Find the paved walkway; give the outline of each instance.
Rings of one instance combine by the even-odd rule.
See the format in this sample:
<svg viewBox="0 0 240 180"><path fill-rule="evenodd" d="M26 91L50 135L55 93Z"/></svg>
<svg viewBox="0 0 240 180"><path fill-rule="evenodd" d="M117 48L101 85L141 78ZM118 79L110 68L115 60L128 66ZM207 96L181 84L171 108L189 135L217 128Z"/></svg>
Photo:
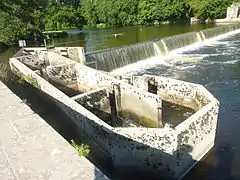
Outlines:
<svg viewBox="0 0 240 180"><path fill-rule="evenodd" d="M73 147L39 116L36 114L0 81L0 180L36 180L106 180L107 178L92 164L84 157L79 157Z"/></svg>

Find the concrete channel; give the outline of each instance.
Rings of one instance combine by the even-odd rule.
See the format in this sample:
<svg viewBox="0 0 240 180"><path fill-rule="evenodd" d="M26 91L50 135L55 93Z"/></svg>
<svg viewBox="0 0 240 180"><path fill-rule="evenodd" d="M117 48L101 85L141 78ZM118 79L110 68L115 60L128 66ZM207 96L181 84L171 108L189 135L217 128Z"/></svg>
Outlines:
<svg viewBox="0 0 240 180"><path fill-rule="evenodd" d="M61 136L38 115L35 113L0 81L0 97L1 101L0 106L0 180L11 179L43 179L66 180L88 180L92 179L101 180L108 180L108 178L96 167L84 157L79 157L77 151Z"/></svg>
<svg viewBox="0 0 240 180"><path fill-rule="evenodd" d="M201 85L181 81L173 79L149 75L125 77L111 75L111 74L93 69L84 65L84 57L79 56L83 53L81 48L76 47L72 52L75 61L69 59L68 50L64 51L68 54L63 57L62 52L56 51L48 52L35 50L30 52L22 50L18 55L10 59L10 65L13 72L49 96L70 118L80 132L84 132L88 136L110 157L115 168L120 169L129 169L129 173L146 172L143 174L149 174L148 178L160 177L171 179L180 179L190 169L213 147L215 138L219 107L219 103L217 99ZM162 119L162 104L163 100L169 102L193 109L194 113L189 117L180 122L174 127L168 127L168 119ZM128 119L132 119L136 122L141 123L142 127L135 127L131 125L124 127L123 124ZM122 123L115 123L117 119L121 119ZM74 91L74 93L67 93L69 89Z"/></svg>

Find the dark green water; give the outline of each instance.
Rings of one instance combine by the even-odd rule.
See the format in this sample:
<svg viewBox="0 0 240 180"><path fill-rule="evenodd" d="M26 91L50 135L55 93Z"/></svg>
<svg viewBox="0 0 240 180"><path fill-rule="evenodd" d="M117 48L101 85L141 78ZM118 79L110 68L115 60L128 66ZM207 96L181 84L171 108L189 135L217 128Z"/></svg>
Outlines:
<svg viewBox="0 0 240 180"><path fill-rule="evenodd" d="M125 27L119 28L109 29L89 30L83 31L77 35L74 35L63 38L57 39L55 40L56 46L84 46L86 52L105 49L120 46L131 44L134 44L138 42L142 42L150 40L157 38L180 34L188 32L197 31L208 28L216 26L212 24L197 24L193 25L185 24L179 25L181 24L173 24L171 25L162 25L158 27L154 26L130 27ZM116 37L115 38L114 34L122 34ZM76 32L75 30L70 32Z"/></svg>

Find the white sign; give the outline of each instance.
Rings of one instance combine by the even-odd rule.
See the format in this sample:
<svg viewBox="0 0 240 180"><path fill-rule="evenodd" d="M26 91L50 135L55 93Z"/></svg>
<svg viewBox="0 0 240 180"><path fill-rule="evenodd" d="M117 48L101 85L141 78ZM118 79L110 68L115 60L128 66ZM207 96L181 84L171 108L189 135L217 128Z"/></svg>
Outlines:
<svg viewBox="0 0 240 180"><path fill-rule="evenodd" d="M24 40L19 40L19 47L26 47L26 41Z"/></svg>

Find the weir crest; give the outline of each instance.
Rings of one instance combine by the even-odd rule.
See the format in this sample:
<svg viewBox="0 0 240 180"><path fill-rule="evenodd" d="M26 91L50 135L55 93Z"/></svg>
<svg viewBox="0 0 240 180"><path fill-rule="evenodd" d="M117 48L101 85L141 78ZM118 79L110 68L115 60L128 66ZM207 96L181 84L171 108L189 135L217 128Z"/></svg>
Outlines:
<svg viewBox="0 0 240 180"><path fill-rule="evenodd" d="M172 36L145 42L115 48L107 49L102 51L92 52L86 54L86 61L91 64L95 63L98 70L102 70L110 72L115 69L120 68L132 63L135 63L142 60L146 60L153 57L159 57L159 61L161 61L161 57L166 56L172 52L180 48L184 48L184 47L198 43L200 44L205 42L214 37L239 29L240 25L238 24L230 24L232 25L227 25L203 30L198 32L191 32L183 34Z"/></svg>

